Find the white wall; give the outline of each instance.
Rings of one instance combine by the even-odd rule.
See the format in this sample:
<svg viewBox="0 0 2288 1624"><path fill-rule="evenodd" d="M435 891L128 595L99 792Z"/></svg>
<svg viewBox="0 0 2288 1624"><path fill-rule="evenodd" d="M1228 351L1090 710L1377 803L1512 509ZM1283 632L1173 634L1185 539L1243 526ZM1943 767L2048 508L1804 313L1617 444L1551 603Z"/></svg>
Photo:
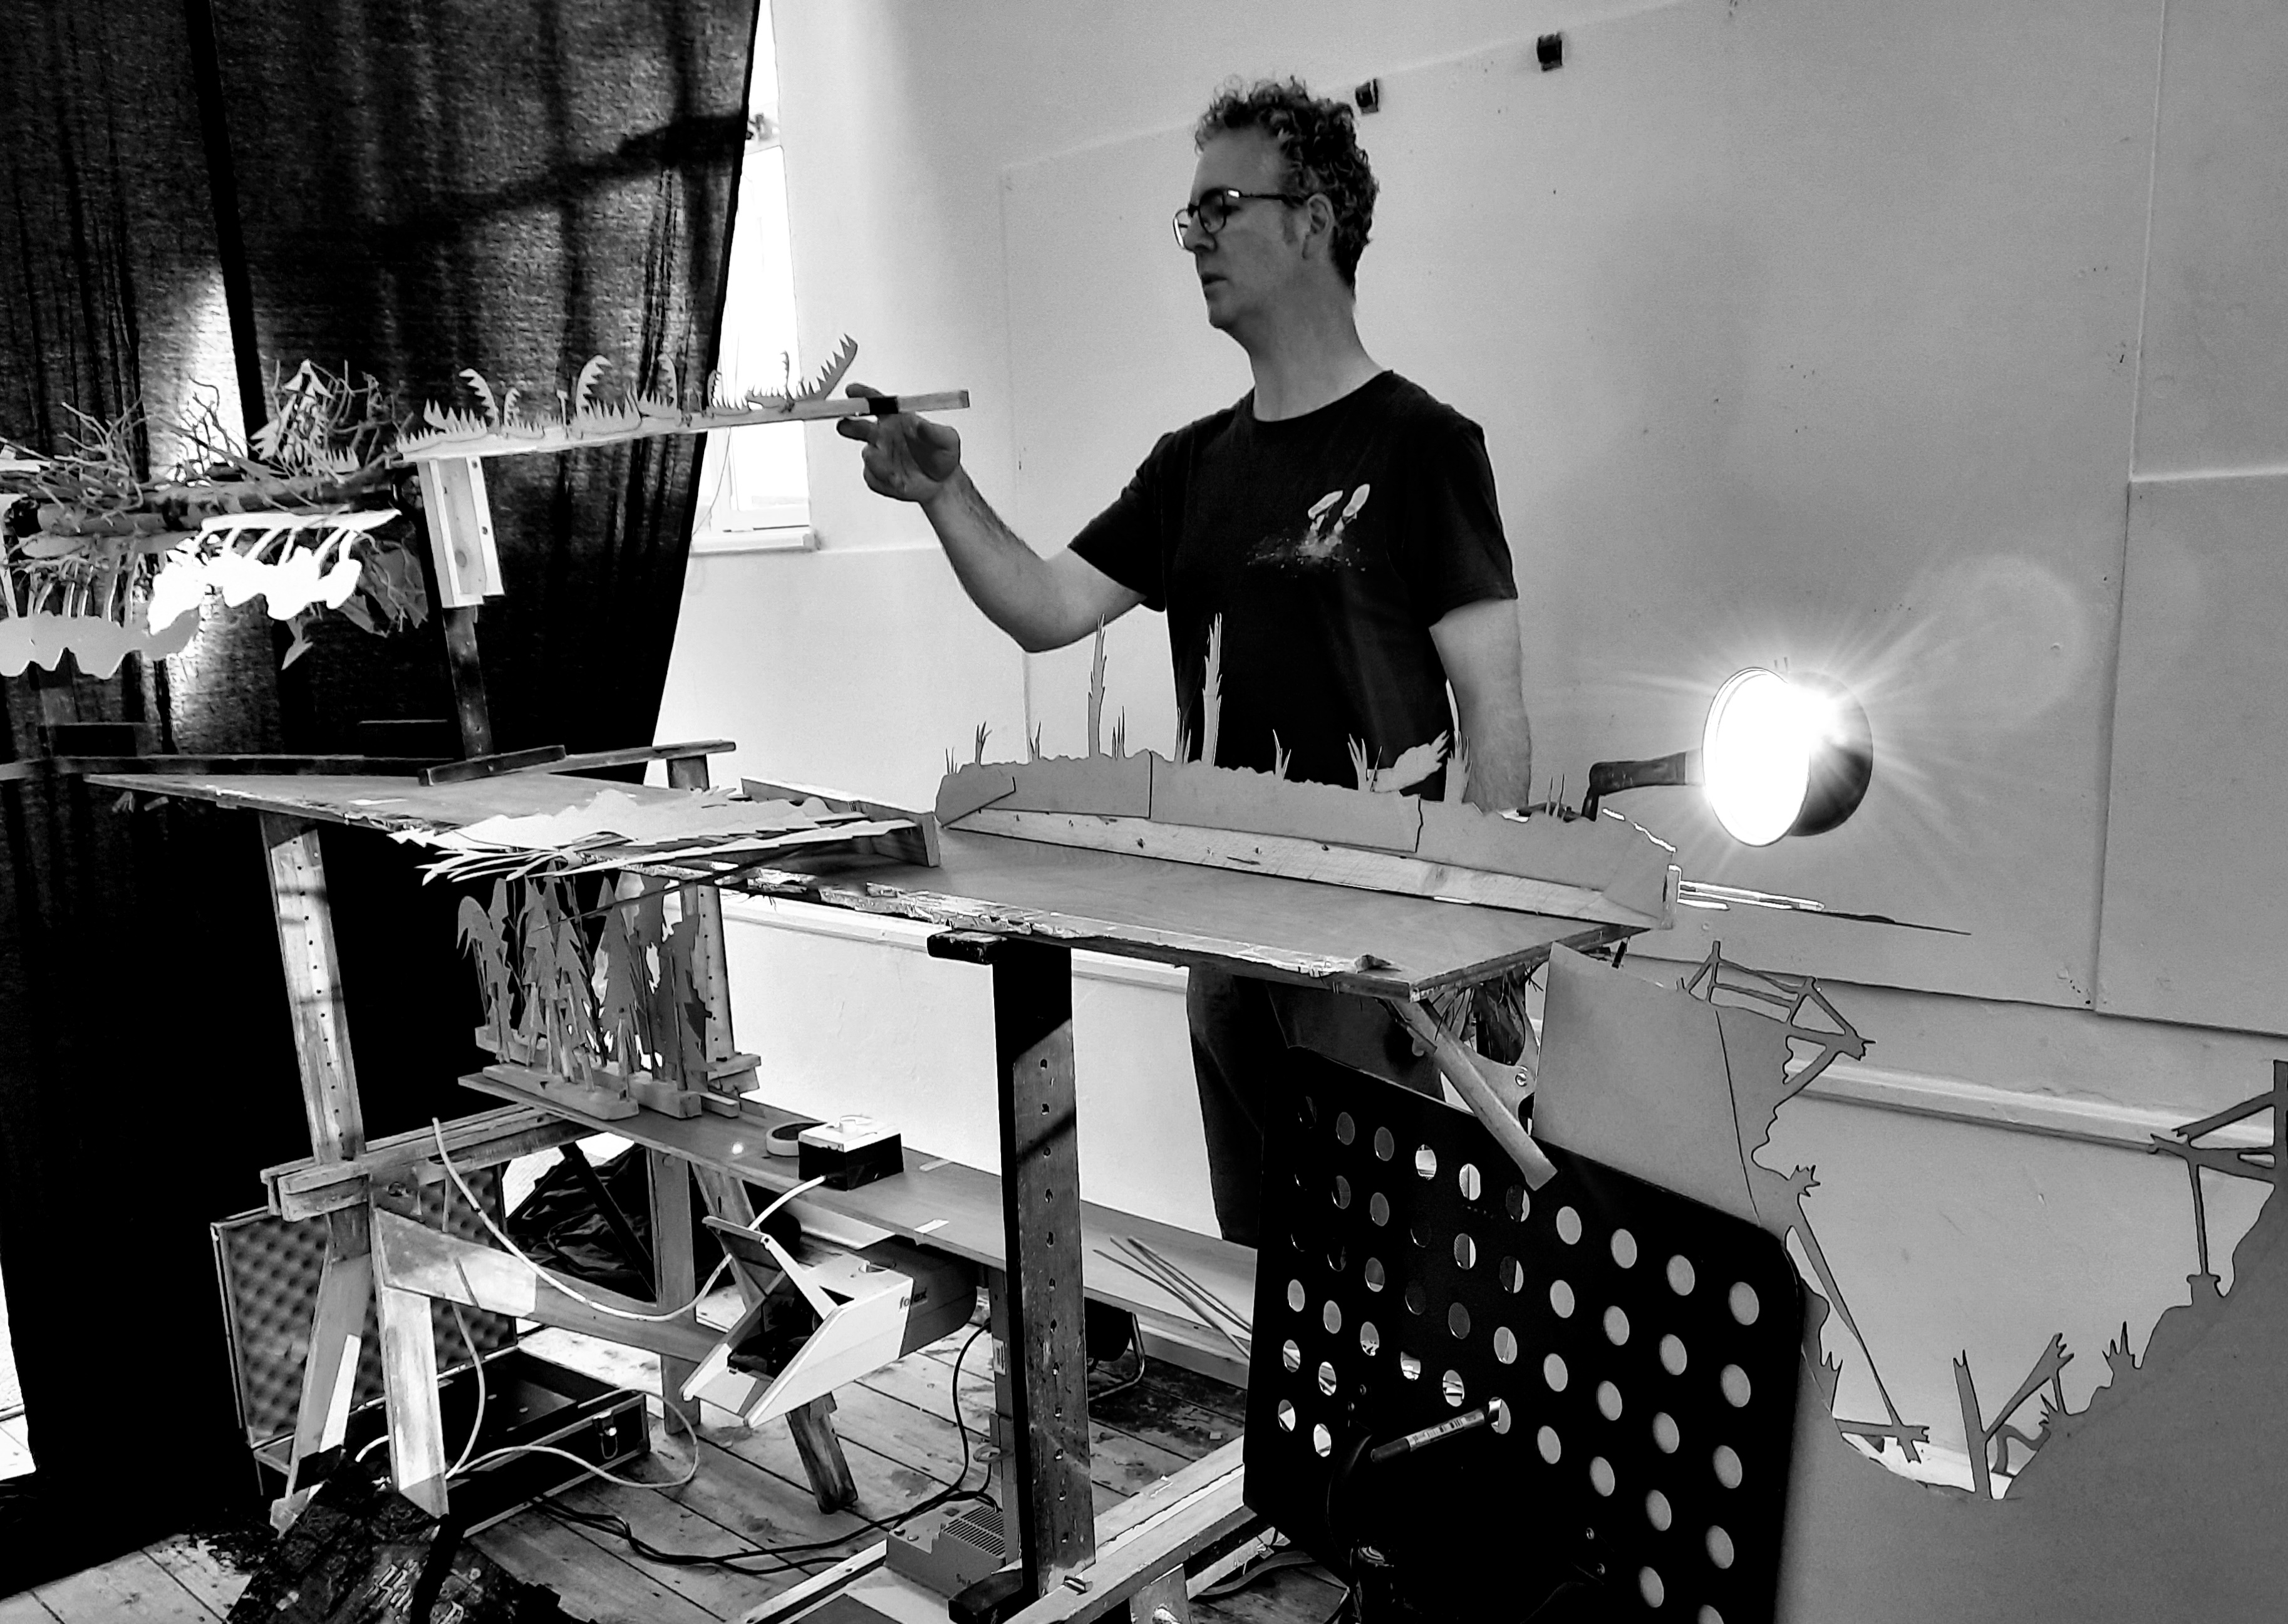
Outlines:
<svg viewBox="0 0 2288 1624"><path fill-rule="evenodd" d="M1878 1049L1831 1099L1790 1107L1780 1145L1822 1169L1813 1214L1910 1415L1953 1433L1950 1356L2006 1387L2055 1328L2082 1351L2068 1382L2098 1375L2101 1337L2127 1319L2136 1341L2191 1265L2182 1172L2133 1148L2141 1134L2263 1089L2288 1023L2275 907L2288 863L2265 815L2288 785L2278 538L2288 527L2288 283L2278 276L2288 116L2288 14L2263 0L1530 5L905 4L777 0L791 209L806 353L855 333L866 380L891 389L969 388L958 425L977 480L1037 544L1053 546L1113 492L1156 432L1243 390L1238 356L1199 323L1164 223L1189 176L1187 125L1225 74L1299 70L1326 89L1381 75L1386 110L1362 126L1386 191L1361 281L1369 345L1485 423L1522 581L1543 766L1578 781L1590 759L1673 749L1731 663L1785 654L1861 682L1884 750L1869 807L1838 835L1750 855L1722 846L1686 802L1634 809L1682 847L1688 872L1969 928L1969 939L1766 916L1704 915L1640 951L1690 959L1719 938L1736 958L1825 972ZM695 560L660 735L736 737L742 767L919 801L975 723L1077 737L1082 654L1023 660L964 604L918 514L866 494L846 443L810 432L818 553ZM742 1044L765 1051L791 1104L860 1103L910 1122L916 1144L987 1161L993 1139L981 999L905 945L849 943L734 928ZM1206 1223L1180 1009L1168 984L1084 984L1083 1174L1091 1196ZM1111 688L1140 743L1168 731L1165 635L1140 614L1115 629ZM1530 40L1564 28L1568 67L1531 72Z"/></svg>

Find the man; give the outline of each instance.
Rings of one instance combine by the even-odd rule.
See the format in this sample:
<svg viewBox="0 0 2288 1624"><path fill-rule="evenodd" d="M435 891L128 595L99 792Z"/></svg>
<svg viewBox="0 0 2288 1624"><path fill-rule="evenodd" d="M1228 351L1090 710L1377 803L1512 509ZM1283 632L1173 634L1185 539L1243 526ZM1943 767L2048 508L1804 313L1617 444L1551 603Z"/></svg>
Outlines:
<svg viewBox="0 0 2288 1624"><path fill-rule="evenodd" d="M1209 321L1242 345L1255 387L1234 406L1163 437L1119 498L1063 551L1044 558L1004 526L961 467L956 431L909 415L843 421L840 433L866 442L864 477L877 493L920 503L972 599L1028 652L1069 645L1141 603L1168 614L1182 738L1196 753L1203 741L1211 641L1219 673L1215 763L1325 782L1355 783L1355 749L1384 775L1411 750L1409 782L1375 787L1440 792L1434 747L1458 725L1467 751L1467 798L1488 809L1522 805L1531 770L1514 582L1480 430L1367 355L1355 329L1355 271L1378 191L1347 107L1287 81L1226 90L1199 123L1191 201L1175 218L1177 242L1193 257ZM1378 1005L1194 969L1188 1004L1216 1208L1226 1238L1254 1245L1264 1111L1330 1057L1435 1094L1434 1075Z"/></svg>

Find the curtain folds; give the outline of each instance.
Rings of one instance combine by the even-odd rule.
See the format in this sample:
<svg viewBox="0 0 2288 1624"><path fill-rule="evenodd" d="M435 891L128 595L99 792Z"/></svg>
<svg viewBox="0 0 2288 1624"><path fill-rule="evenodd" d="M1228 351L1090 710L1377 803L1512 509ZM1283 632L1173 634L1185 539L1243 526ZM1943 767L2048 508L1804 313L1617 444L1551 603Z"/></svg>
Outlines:
<svg viewBox="0 0 2288 1624"><path fill-rule="evenodd" d="M673 376L697 389L712 371L754 28L754 0L109 0L99 7L0 0L0 435L52 450L72 428L67 404L103 416L144 402L154 471L176 455L169 418L202 385L226 421L259 420L240 387L309 357L400 386L407 407L451 397L460 368L550 397L599 353L623 384ZM258 1168L306 1151L278 959L251 819L187 807L130 812L81 783L0 783L0 1261L38 1468L36 1496L0 1494L0 1591L149 1538L255 1487L235 1431L205 1226L259 1200ZM696 490L697 441L672 439L487 465L507 594L483 610L479 630L498 747L647 743L666 672ZM354 749L360 719L451 715L438 624L392 639L322 622L305 656L279 672L280 637L258 607L213 620L185 655L101 682L68 673L1 678L0 761L38 755L43 721L122 718L148 723L154 749ZM402 848L329 836L350 1017L373 1135L476 1107L451 1080L473 1063L473 987L453 952L449 892L417 885ZM27 1539L33 1501L68 1509Z"/></svg>

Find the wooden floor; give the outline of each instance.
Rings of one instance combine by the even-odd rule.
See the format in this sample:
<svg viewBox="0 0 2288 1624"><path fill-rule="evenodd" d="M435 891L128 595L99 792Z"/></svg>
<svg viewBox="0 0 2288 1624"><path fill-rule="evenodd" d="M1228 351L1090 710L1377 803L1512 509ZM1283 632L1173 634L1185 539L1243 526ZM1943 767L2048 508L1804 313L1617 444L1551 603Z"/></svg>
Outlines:
<svg viewBox="0 0 2288 1624"><path fill-rule="evenodd" d="M741 1573L717 1566L672 1566L642 1560L612 1533L568 1520L552 1508L623 1517L652 1547L695 1554L830 1539L838 1543L805 1559L812 1570L878 1539L859 1517L889 1517L954 1480L962 1455L951 1404L954 1359L966 1330L838 1392L837 1426L862 1497L858 1513L819 1514L784 1425L702 1427L699 1474L687 1487L665 1494L591 1482L481 1533L476 1542L514 1574L556 1589L571 1616L617 1624L703 1624L733 1620L801 1579L801 1572ZM1169 1365L1148 1364L1136 1385L1107 1390L1133 1369L1132 1356L1118 1369L1092 1374L1092 1471L1098 1512L1241 1433L1243 1394ZM213 1624L239 1596L253 1541L183 1536L0 1603L0 1624L109 1624L123 1619ZM1267 1624L1320 1624L1336 1609L1341 1592L1316 1568L1285 1568L1227 1597L1194 1603L1196 1617ZM629 1350L544 1331L527 1339L532 1351L627 1385L657 1391L656 1365ZM984 1477L977 1443L991 1424L990 1343L980 1337L961 1367L961 1411L971 1430L972 1485ZM655 1454L632 1474L658 1479L679 1476L691 1457L682 1433L663 1439L655 1417Z"/></svg>

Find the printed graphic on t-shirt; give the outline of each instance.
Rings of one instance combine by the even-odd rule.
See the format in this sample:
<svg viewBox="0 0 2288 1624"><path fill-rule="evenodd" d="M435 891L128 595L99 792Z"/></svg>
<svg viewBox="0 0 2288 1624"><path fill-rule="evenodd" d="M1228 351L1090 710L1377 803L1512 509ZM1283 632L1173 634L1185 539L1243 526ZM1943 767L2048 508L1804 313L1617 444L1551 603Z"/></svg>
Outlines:
<svg viewBox="0 0 2288 1624"><path fill-rule="evenodd" d="M1370 483L1361 483L1353 492L1339 487L1325 494L1310 506L1300 531L1279 533L1264 538L1251 555L1250 563L1260 566L1308 570L1340 566L1352 561L1344 545L1347 530L1366 503L1371 490Z"/></svg>

